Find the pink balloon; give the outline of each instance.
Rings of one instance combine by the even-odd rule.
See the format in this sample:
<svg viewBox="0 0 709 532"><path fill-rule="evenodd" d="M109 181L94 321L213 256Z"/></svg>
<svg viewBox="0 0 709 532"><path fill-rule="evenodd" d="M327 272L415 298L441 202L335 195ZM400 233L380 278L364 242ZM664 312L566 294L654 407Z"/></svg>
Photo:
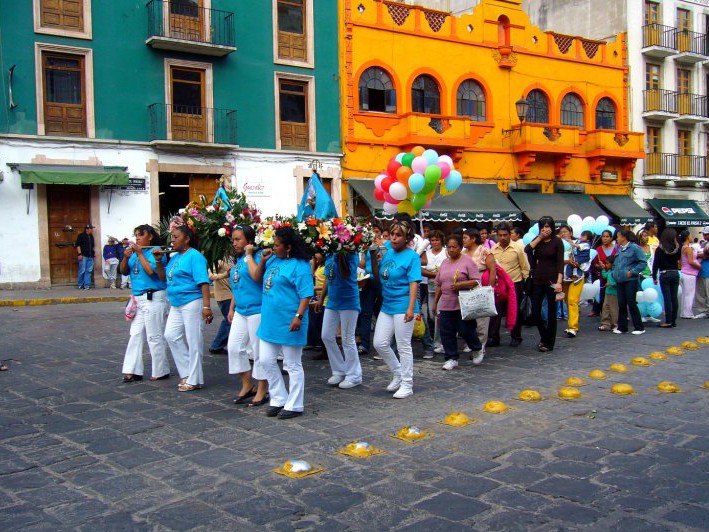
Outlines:
<svg viewBox="0 0 709 532"><path fill-rule="evenodd" d="M447 155L441 155L440 157L439 155L438 163L443 162L447 163L450 167L452 170L454 167L453 161L451 157Z"/></svg>
<svg viewBox="0 0 709 532"><path fill-rule="evenodd" d="M428 200L425 204L423 208L426 209L430 208L431 204L432 204L432 200Z"/></svg>
<svg viewBox="0 0 709 532"><path fill-rule="evenodd" d="M382 188L381 184L382 180L389 176L385 175L387 174L380 174L374 179L375 188Z"/></svg>
<svg viewBox="0 0 709 532"><path fill-rule="evenodd" d="M441 179L445 179L450 173L451 169L450 165L446 162L442 161L438 161L438 165L441 169Z"/></svg>
<svg viewBox="0 0 709 532"><path fill-rule="evenodd" d="M418 173L423 175L425 170L429 164L428 160L422 156L418 156L412 161L411 167L414 173Z"/></svg>
<svg viewBox="0 0 709 532"><path fill-rule="evenodd" d="M384 192L384 198L386 203L394 204L394 205L398 204L400 200L398 200L392 197L388 192Z"/></svg>

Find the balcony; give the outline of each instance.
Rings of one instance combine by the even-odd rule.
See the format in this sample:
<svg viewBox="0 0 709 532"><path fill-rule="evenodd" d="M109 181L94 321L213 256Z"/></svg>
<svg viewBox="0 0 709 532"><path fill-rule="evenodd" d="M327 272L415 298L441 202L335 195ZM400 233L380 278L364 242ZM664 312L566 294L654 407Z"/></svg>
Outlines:
<svg viewBox="0 0 709 532"><path fill-rule="evenodd" d="M221 149L232 149L237 143L237 110L230 110L183 106L155 103L149 105L150 129L150 143L165 148L179 149L202 148L208 144L210 148Z"/></svg>
<svg viewBox="0 0 709 532"><path fill-rule="evenodd" d="M687 64L694 64L707 60L706 35L688 30L677 30L676 37L676 41L678 54L674 58L676 61Z"/></svg>
<svg viewBox="0 0 709 532"><path fill-rule="evenodd" d="M673 91L658 89L643 90L643 118L655 120L665 120L678 117L677 104L677 93Z"/></svg>
<svg viewBox="0 0 709 532"><path fill-rule="evenodd" d="M594 178L600 178L605 167L611 163L615 166L620 168L621 179L625 181L630 180L637 160L644 158L645 154L643 150L643 133L637 132L610 130L593 130L588 132L584 145L585 151L583 156L587 158L589 166L589 175Z"/></svg>
<svg viewBox="0 0 709 532"><path fill-rule="evenodd" d="M147 5L148 19L148 37L145 44L157 49L176 51L220 57L228 55L236 50L234 13L198 7L190 3L180 2L173 0L150 0Z"/></svg>
<svg viewBox="0 0 709 532"><path fill-rule="evenodd" d="M676 28L654 23L643 26L643 44L642 53L646 56L660 59L677 54Z"/></svg>
<svg viewBox="0 0 709 532"><path fill-rule="evenodd" d="M645 158L644 173L644 182L654 184L668 184L672 182L672 186L695 186L700 184L707 183L707 156L684 155L665 153L648 153Z"/></svg>
<svg viewBox="0 0 709 532"><path fill-rule="evenodd" d="M677 94L677 108L679 115L674 121L682 124L694 124L709 121L709 110L707 104L707 97L702 95L684 93L682 94Z"/></svg>

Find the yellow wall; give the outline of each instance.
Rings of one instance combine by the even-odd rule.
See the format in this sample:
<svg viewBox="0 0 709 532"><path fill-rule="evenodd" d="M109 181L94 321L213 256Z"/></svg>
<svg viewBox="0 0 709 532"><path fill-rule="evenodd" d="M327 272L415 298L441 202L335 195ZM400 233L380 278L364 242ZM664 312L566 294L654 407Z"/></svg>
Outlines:
<svg viewBox="0 0 709 532"><path fill-rule="evenodd" d="M389 158L418 144L451 155L466 181L495 181L504 192L510 183L540 183L543 192L553 192L555 185L583 185L587 194L629 194L634 160L643 157L643 134L628 132L628 96L625 33L617 36L614 42L608 43L546 33L532 25L519 0L482 0L472 13L453 18L449 14L383 0L339 0L344 19L340 25L340 48L343 149L343 177L374 177L385 169ZM360 111L358 84L361 73L373 65L388 71L396 88L396 113ZM440 88L441 119L447 129L439 134L428 126L432 116L411 112L411 85L417 76L426 73L435 78ZM456 93L461 81L474 78L486 92L486 121L474 122L467 117L456 116ZM547 93L549 103L549 124L519 124L514 103L535 88ZM561 126L561 98L570 91L576 93L584 103L585 128ZM616 108L616 130L595 130L595 107L602 97L610 97ZM499 22L501 15L509 19L509 45ZM603 172L616 172L616 181L602 179ZM515 131L503 135L502 128Z"/></svg>

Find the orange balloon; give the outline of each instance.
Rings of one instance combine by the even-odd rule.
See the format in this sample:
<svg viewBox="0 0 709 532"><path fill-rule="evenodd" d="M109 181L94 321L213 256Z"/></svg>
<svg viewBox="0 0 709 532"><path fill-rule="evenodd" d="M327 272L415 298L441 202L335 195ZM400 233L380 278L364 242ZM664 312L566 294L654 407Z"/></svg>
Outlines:
<svg viewBox="0 0 709 532"><path fill-rule="evenodd" d="M416 156L420 156L425 152L425 148L421 146L416 146L410 151Z"/></svg>
<svg viewBox="0 0 709 532"><path fill-rule="evenodd" d="M404 184L406 186L408 185L408 181L409 177L413 174L413 170L406 166L402 166L396 170L396 176L397 180Z"/></svg>

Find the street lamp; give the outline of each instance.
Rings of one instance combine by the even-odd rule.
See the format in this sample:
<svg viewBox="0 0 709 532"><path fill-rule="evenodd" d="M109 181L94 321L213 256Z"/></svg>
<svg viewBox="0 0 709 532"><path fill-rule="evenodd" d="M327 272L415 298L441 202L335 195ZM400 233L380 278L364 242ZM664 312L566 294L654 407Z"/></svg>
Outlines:
<svg viewBox="0 0 709 532"><path fill-rule="evenodd" d="M525 120L528 111L530 106L528 101L524 97L515 102L516 111L518 118L520 122L520 127L508 129L502 129L502 134L503 138L511 136L514 131L518 131Z"/></svg>

